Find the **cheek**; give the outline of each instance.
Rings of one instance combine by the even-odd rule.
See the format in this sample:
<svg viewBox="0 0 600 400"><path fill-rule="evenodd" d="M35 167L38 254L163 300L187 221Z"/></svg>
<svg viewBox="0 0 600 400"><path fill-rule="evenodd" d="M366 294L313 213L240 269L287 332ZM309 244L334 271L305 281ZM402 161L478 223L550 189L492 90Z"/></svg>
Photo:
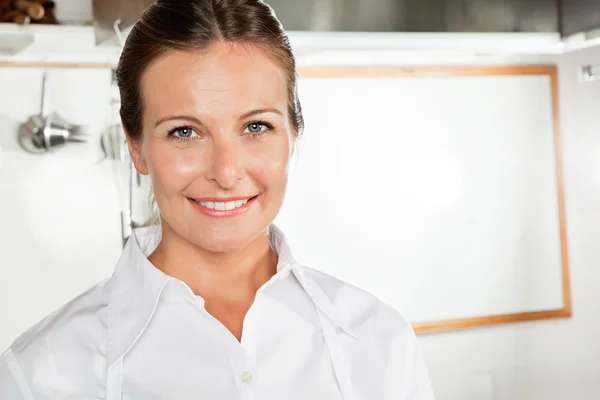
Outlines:
<svg viewBox="0 0 600 400"><path fill-rule="evenodd" d="M148 145L147 150L146 158L150 175L152 180L155 192L163 192L171 190L178 190L183 188L190 184L201 172L202 166L199 161L196 153L187 149L183 150L175 147L170 144L158 140Z"/></svg>
<svg viewBox="0 0 600 400"><path fill-rule="evenodd" d="M214 166L210 164L211 157L211 150L202 146L192 146L188 148L180 148L173 144L160 139L148 140L144 150L144 155L156 194L163 194L179 192L186 188L199 178L211 172ZM282 138L269 143L258 143L238 142L234 163L241 173L253 183L273 192L285 190L288 176L290 144ZM243 182L244 187L249 182Z"/></svg>
<svg viewBox="0 0 600 400"><path fill-rule="evenodd" d="M249 173L268 189L270 185L274 190L287 183L289 163L289 149L281 144L278 146L266 146L259 152L252 157L252 163L249 167Z"/></svg>

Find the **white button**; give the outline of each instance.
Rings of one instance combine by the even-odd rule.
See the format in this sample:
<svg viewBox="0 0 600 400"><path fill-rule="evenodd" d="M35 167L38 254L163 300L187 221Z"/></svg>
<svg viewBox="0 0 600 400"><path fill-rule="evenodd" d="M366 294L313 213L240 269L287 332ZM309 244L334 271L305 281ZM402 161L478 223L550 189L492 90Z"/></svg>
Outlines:
<svg viewBox="0 0 600 400"><path fill-rule="evenodd" d="M247 371L246 371L241 374L241 378L242 382L247 383L245 384L250 383L253 377L251 373Z"/></svg>

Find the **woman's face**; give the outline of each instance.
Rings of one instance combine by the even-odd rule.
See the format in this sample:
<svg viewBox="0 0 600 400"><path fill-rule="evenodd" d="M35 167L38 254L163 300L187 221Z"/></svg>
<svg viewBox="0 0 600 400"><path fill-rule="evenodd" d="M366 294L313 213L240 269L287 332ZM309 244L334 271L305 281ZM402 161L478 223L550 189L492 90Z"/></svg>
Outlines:
<svg viewBox="0 0 600 400"><path fill-rule="evenodd" d="M262 233L275 218L281 207L286 190L289 160L295 135L288 118L286 77L284 71L256 47L220 43L203 52L174 51L159 58L146 70L142 78L141 89L144 106L142 141L130 145L135 165L140 173L150 175L163 223L168 231L210 252L228 252L241 249Z"/></svg>

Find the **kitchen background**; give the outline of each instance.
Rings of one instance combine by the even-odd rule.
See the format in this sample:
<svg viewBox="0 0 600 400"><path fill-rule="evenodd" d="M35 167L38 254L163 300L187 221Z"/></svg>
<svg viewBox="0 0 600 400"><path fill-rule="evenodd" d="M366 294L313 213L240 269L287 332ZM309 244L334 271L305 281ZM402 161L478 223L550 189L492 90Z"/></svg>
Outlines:
<svg viewBox="0 0 600 400"><path fill-rule="evenodd" d="M439 400L564 399L598 399L600 391L600 345L600 312L597 308L600 298L600 157L600 82L594 81L594 65L600 65L600 45L593 30L600 27L600 4L594 1L441 0L413 1L305 1L301 3L280 0L271 2L290 34L301 67L360 66L470 66L557 65L558 83L572 311L570 318L507 324L419 335ZM121 18L122 35L136 16L135 2L59 0L42 2L61 25L32 21L24 25L8 22L0 24L0 348L5 348L26 328L112 272L122 246L122 212L127 201L126 192L115 184L115 163L127 173L125 164L108 161L100 139L116 122L111 66L119 57L118 35L113 29L114 19ZM51 152L26 153L17 138L28 118L41 112L42 96L46 112L55 112L68 123L82 125L86 143L68 143ZM141 222L148 214L146 194L141 189L134 199L134 218ZM418 111L406 103L398 113L409 115ZM356 102L350 97L342 107L352 111ZM470 109L464 109L464 119L469 120ZM18 22L28 22L22 13Z"/></svg>

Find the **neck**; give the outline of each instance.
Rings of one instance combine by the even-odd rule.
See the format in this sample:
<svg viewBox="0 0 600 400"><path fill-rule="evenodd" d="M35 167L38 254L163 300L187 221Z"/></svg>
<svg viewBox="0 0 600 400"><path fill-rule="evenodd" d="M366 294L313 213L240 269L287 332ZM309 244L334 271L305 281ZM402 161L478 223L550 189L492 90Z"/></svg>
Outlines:
<svg viewBox="0 0 600 400"><path fill-rule="evenodd" d="M150 262L166 274L182 281L188 285L195 294L201 297L207 302L224 300L228 302L241 303L251 303L258 289L263 285L276 273L277 261L277 256L270 248L268 233L265 231L244 248L232 253L215 253L206 251L186 241L169 228L167 224L162 223L162 237L159 245L149 258Z"/></svg>

